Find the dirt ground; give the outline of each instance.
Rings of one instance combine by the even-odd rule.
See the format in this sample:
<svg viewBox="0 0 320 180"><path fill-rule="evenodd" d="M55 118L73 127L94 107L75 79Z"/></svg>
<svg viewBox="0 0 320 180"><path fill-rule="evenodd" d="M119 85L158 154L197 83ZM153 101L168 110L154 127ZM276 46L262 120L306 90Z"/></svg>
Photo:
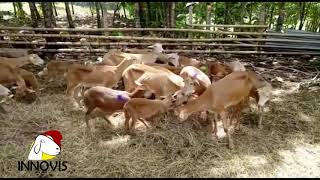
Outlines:
<svg viewBox="0 0 320 180"><path fill-rule="evenodd" d="M36 101L30 104L11 100L3 106L9 113L0 117L0 177L320 177L320 96L319 79L316 68L320 65L311 64L320 61L301 57L234 56L230 57L222 56L203 57L199 59L219 60L220 61L237 59L246 64L246 68L255 70L271 82L274 88L272 101L268 102L263 114L263 126L261 130L256 127L258 115L254 104L251 111L244 111L241 117L241 129L234 134L235 150L228 150L223 130L219 128L219 141L216 145L211 141L203 128L197 128L192 120L200 118L198 114L192 115L189 120L182 124L178 123L176 118L172 113L168 113L154 119L154 128L143 131L142 127L135 136L125 134L122 127L124 122L122 113L112 118L113 128L107 126L104 120L98 118L91 121L95 130L91 137L86 130L83 111L72 111L66 107L64 96L65 86L61 87L43 82L40 86L44 88ZM39 133L54 129L59 130L62 134L62 151L54 161L68 161L66 171L54 171L40 172L18 171L17 165L19 161L26 161L32 142Z"/></svg>

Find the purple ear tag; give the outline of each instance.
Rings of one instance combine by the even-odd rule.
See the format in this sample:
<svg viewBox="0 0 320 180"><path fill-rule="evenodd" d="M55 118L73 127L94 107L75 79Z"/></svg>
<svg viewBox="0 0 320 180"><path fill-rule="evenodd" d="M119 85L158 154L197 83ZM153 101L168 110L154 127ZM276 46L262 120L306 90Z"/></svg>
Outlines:
<svg viewBox="0 0 320 180"><path fill-rule="evenodd" d="M123 102L127 100L121 95L117 95L117 101Z"/></svg>

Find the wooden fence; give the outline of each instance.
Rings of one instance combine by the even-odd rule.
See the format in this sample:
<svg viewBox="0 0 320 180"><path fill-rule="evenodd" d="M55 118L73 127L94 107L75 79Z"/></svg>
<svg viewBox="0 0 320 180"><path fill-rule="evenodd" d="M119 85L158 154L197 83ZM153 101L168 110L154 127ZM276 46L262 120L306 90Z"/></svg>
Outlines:
<svg viewBox="0 0 320 180"><path fill-rule="evenodd" d="M94 29L82 28L41 28L19 27L0 27L0 46L6 45L10 45L14 47L23 47L34 51L49 52L89 52L102 53L107 52L111 48L122 48L126 46L133 47L144 48L149 45L160 42L164 45L165 52L202 53L224 53L247 54L305 54L320 55L320 34L292 32L284 33L277 33L265 31L267 27L266 25L202 25L188 24L192 27L199 27L203 29L151 28L98 28ZM166 32L170 37L153 37L151 32ZM132 35L118 36L105 35L105 33L118 32L127 33ZM207 27L214 27L214 30L202 30ZM221 28L234 28L233 31L226 29L218 29ZM141 31L149 36L141 36ZM251 31L241 32L244 30L252 29ZM206 36L211 33L214 36Z"/></svg>

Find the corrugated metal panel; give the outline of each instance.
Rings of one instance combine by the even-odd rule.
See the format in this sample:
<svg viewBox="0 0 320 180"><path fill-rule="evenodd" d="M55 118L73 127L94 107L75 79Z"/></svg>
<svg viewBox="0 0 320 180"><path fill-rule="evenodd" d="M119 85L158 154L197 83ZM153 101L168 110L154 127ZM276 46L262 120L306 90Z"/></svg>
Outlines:
<svg viewBox="0 0 320 180"><path fill-rule="evenodd" d="M320 33L298 30L287 30L287 32L283 33L283 36L276 36L277 39L297 40L302 41L306 41L304 42L266 42L265 45L270 45L277 46L277 48L267 48L268 50L277 51L281 51L300 52L298 51L305 52L320 52L320 48L319 43L314 43L315 40L320 42ZM297 37L291 36L286 36L286 34L295 35L293 34L302 35L300 34L316 35L313 37L308 36L306 37L301 36ZM267 36L267 39L275 38L275 36ZM277 33L270 30L266 32L269 33ZM290 47L294 47L294 49L292 48L287 48Z"/></svg>

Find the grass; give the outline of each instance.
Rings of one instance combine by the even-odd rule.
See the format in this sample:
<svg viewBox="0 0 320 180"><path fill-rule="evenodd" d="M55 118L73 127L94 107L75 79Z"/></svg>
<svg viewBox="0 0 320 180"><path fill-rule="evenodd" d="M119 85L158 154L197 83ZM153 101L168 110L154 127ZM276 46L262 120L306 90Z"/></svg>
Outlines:
<svg viewBox="0 0 320 180"><path fill-rule="evenodd" d="M65 106L64 99L64 89L54 89L50 87L40 95L39 99L31 104L20 103L13 100L4 106L10 113L2 118L0 124L0 177L320 177L319 165L320 161L319 155L320 151L320 89L313 91L303 90L290 94L282 94L275 100L268 103L267 112L264 113L263 129L257 130L256 124L257 114L253 112L245 112L242 117L242 129L234 134L235 150L227 149L225 138L221 138L218 144L212 143L204 129L196 129L191 120L181 124L177 123L175 116L169 113L157 118L160 122L156 123L157 128L149 129L145 133L141 132L134 136L127 135L122 131L123 122L122 115L111 119L116 128L107 127L104 120L98 119L91 121L95 130L93 136L89 136L85 129L85 124L83 118L84 112L68 110ZM63 135L61 154L55 160L67 161L68 171L29 172L25 171L21 172L17 171L17 161L27 160L30 146L36 136L40 133L52 129L58 129ZM198 118L198 114L191 117Z"/></svg>

